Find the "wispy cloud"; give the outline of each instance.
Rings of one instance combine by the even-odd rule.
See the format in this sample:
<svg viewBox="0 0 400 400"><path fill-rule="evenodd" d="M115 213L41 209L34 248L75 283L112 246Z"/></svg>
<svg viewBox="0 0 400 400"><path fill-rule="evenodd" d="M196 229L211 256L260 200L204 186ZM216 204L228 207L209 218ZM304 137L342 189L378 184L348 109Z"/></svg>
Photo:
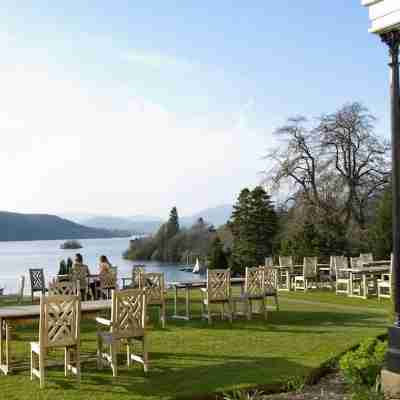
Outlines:
<svg viewBox="0 0 400 400"><path fill-rule="evenodd" d="M190 61L186 59L162 53L163 52L150 52L138 50L131 50L123 54L122 58L126 61L132 63L136 63L140 64L156 69L161 69L166 67L189 68L193 67L194 64Z"/></svg>

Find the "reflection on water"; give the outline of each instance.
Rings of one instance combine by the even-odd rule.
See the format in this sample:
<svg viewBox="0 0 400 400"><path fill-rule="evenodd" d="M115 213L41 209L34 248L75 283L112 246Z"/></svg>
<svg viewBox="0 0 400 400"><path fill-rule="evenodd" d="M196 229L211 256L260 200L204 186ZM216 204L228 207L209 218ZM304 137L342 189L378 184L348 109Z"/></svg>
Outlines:
<svg viewBox="0 0 400 400"><path fill-rule="evenodd" d="M135 262L122 259L122 254L127 248L129 244L129 238L116 238L112 239L85 239L79 240L84 248L77 250L65 250L59 249L64 240L44 241L16 242L0 242L0 287L5 287L6 293L15 292L17 288L18 277L24 275L28 278L28 268L43 268L47 281L57 274L60 261L69 257L73 258L75 253L80 252L84 258L84 262L90 267L90 272L97 273L97 266L100 255L105 254L113 265L118 266L118 270L119 278L130 276L131 267ZM153 262L140 262L146 265L146 271L157 272L164 272L166 276L166 281L186 281L197 280L202 278L196 275L180 271L178 265ZM25 287L31 287L28 280Z"/></svg>

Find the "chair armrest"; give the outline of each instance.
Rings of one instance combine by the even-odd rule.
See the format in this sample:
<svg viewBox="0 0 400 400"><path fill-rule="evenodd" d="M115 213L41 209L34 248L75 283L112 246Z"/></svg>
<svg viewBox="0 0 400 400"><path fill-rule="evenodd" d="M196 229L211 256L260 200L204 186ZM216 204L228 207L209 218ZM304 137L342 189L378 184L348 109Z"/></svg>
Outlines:
<svg viewBox="0 0 400 400"><path fill-rule="evenodd" d="M96 322L102 325L109 326L113 325L111 321L101 317L96 317Z"/></svg>
<svg viewBox="0 0 400 400"><path fill-rule="evenodd" d="M207 289L205 288L200 288L200 291L203 293L207 293Z"/></svg>

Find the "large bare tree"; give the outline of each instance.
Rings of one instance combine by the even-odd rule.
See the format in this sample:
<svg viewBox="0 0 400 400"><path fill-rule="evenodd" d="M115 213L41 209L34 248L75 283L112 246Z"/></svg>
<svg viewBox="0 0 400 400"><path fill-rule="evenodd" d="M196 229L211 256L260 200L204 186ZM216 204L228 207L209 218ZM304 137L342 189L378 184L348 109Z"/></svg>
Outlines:
<svg viewBox="0 0 400 400"><path fill-rule="evenodd" d="M271 166L267 172L266 178L276 188L282 187L288 194L288 198L298 200L309 205L324 218L334 215L345 223L356 222L362 229L365 225L368 206L372 198L381 192L390 179L389 145L374 133L375 119L361 103L352 103L344 106L334 113L324 115L311 121L303 117L290 118L287 124L274 132L279 141L279 146L266 156Z"/></svg>

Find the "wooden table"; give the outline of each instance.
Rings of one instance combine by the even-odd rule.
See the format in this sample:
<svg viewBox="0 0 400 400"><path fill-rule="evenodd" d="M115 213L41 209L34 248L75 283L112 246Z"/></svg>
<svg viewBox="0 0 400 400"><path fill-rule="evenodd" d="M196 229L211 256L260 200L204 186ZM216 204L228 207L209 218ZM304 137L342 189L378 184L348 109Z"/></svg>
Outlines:
<svg viewBox="0 0 400 400"><path fill-rule="evenodd" d="M20 306L0 307L0 370L6 375L11 372L13 368L17 367L17 364L13 364L11 359L12 351L12 334L16 325L20 324L24 321L30 321L39 320L40 316L40 305L31 305L27 306ZM100 300L98 301L86 301L81 303L81 315L96 314L101 311L111 309L111 300Z"/></svg>
<svg viewBox="0 0 400 400"><path fill-rule="evenodd" d="M362 267L358 267L341 269L341 271L348 272L349 274L349 297L357 297L365 299L368 298L367 276L372 276L375 281L379 277L384 273L390 272L390 267L387 263L387 261L384 265L381 261L377 266L376 262L371 262L365 263ZM360 285L360 289L359 293L355 293L354 286L355 278L358 278L358 280L361 280Z"/></svg>
<svg viewBox="0 0 400 400"><path fill-rule="evenodd" d="M171 317L175 319L191 320L190 299L190 290L197 289L206 288L207 284L206 280L200 280L202 281L186 282L169 282L166 284L170 287L173 287L174 291L174 315ZM178 294L179 290L185 290L185 314L178 314ZM243 289L244 281L245 283L245 278L231 278L231 285L241 285Z"/></svg>

